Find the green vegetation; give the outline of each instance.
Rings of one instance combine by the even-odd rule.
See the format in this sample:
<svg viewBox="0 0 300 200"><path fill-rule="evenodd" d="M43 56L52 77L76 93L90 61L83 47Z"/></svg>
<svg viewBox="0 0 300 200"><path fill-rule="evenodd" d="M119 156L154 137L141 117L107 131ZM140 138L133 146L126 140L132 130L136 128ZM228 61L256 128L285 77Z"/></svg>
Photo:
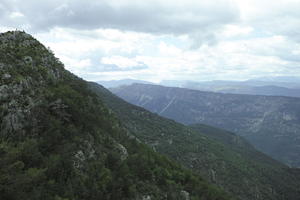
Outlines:
<svg viewBox="0 0 300 200"><path fill-rule="evenodd" d="M179 124L172 120L165 119L142 108L132 105L117 97L101 86L91 82L90 86L117 115L128 131L134 133L137 138L151 146L157 151L172 158L205 177L213 183L217 184L233 195L243 200L247 199L251 200L256 199L266 200L283 199L295 200L299 199L299 192L300 185L299 178L300 172L296 169L291 169L284 165L257 151L247 142L240 137L232 133L223 130L201 125L196 125L191 128Z"/></svg>
<svg viewBox="0 0 300 200"><path fill-rule="evenodd" d="M133 104L141 106L164 117L172 119L176 121L187 125L194 124L206 124L235 132L237 134L245 138L260 151L281 162L292 167L300 167L300 150L299 146L300 120L300 103L299 98L289 97L227 94L209 92L205 92L183 88L166 87L157 85L141 84L134 84L111 89L111 90L120 97Z"/></svg>
<svg viewBox="0 0 300 200"><path fill-rule="evenodd" d="M52 200L135 199L176 199L223 200L231 199L225 192L208 183L198 175L177 164L168 158L157 153L134 137L104 105L100 97L90 90L86 82L64 70L63 64L56 59L52 53L36 40L29 35L19 31L0 34L0 129L0 199L7 200L29 199L34 200Z"/></svg>

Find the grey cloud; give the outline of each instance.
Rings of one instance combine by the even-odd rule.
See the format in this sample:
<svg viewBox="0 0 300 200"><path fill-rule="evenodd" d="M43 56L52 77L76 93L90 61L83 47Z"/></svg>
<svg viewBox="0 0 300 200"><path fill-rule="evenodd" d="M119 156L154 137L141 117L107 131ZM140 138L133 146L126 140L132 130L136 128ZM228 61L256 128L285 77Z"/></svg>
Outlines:
<svg viewBox="0 0 300 200"><path fill-rule="evenodd" d="M292 1L278 0L268 4L262 4L260 11L255 16L251 16L246 22L258 30L261 30L269 34L286 36L291 39L297 42L300 42L300 11L299 13L300 7L300 1Z"/></svg>
<svg viewBox="0 0 300 200"><path fill-rule="evenodd" d="M112 28L142 32L165 34L188 34L192 32L207 31L211 28L214 29L219 26L235 21L238 17L238 12L234 5L230 4L228 0L218 0L217 3L189 4L176 5L176 3L170 1L167 5L154 0L150 1L126 1L120 1L120 4L116 4L117 1L107 1L109 0L96 1L86 0L88 1L77 0L69 1L71 0L59 1L55 0L41 1L30 0L26 1L17 0L15 9L24 14L33 29L38 30L45 30L50 29L55 26L67 27L85 29L108 28Z"/></svg>
<svg viewBox="0 0 300 200"><path fill-rule="evenodd" d="M201 45L205 44L212 45L216 44L217 40L216 33L208 31L209 30L201 30L203 31L199 31L190 35L193 42L191 46L191 49L196 49L200 47Z"/></svg>
<svg viewBox="0 0 300 200"><path fill-rule="evenodd" d="M1 18L4 14L5 16L5 10L6 10L4 6L4 4L3 6L0 2L0 16Z"/></svg>
<svg viewBox="0 0 300 200"><path fill-rule="evenodd" d="M291 62L298 62L299 64L300 60L300 59L299 55L294 55L289 52L279 52L277 56L283 60Z"/></svg>
<svg viewBox="0 0 300 200"><path fill-rule="evenodd" d="M300 16L291 16L288 18L273 18L271 21L271 19L267 22L268 21L258 23L258 24L254 26L258 26L258 28L262 29L274 34L281 35L285 36L293 40L298 43L300 42Z"/></svg>
<svg viewBox="0 0 300 200"><path fill-rule="evenodd" d="M6 27L9 23L9 16L11 12L12 9L10 5L5 1L1 2L0 3L0 25L6 25Z"/></svg>
<svg viewBox="0 0 300 200"><path fill-rule="evenodd" d="M0 3L0 12L1 10L0 16L2 16L6 14L8 12L12 10L13 5L11 4L6 0L5 0L1 2Z"/></svg>

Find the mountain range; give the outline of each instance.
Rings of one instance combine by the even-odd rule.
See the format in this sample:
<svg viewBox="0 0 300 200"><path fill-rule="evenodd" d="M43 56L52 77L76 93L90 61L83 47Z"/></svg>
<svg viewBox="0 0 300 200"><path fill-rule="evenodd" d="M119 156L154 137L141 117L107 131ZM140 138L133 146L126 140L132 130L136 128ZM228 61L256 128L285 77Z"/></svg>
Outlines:
<svg viewBox="0 0 300 200"><path fill-rule="evenodd" d="M275 160L258 151L251 145L241 137L233 133L220 129L205 125L199 124L188 127L169 119L163 118L140 107L132 105L119 98L111 93L106 89L96 84L91 83L91 89L100 96L108 107L112 109L126 127L129 130L139 139L150 146L156 151L170 157L185 166L199 173L211 182L221 187L226 191L241 199L293 199L294 192L298 186L297 179L298 174L297 169L291 169ZM282 180L290 183L286 188ZM288 193L293 195L289 196L281 196Z"/></svg>
<svg viewBox="0 0 300 200"><path fill-rule="evenodd" d="M224 93L241 94L260 95L277 96L281 96L300 97L300 81L297 82L298 79L294 78L295 79L282 79L284 77L276 79L274 78L256 79L245 81L218 81L196 82L186 81L179 84L171 85L173 84L166 84L169 86L176 86L184 88L193 89L203 91L207 91ZM280 80L288 80L291 82L280 82Z"/></svg>
<svg viewBox="0 0 300 200"><path fill-rule="evenodd" d="M164 86L185 88L203 91L217 92L221 93L242 94L258 95L277 96L281 96L300 97L300 78L296 77L277 77L263 77L255 79L251 79L244 81L215 80L211 81L192 81L164 80L155 85L160 85ZM130 85L135 83L148 84L155 84L147 81L132 79L120 79L122 80L100 81L96 82L107 88L112 88L119 87L125 85Z"/></svg>
<svg viewBox="0 0 300 200"><path fill-rule="evenodd" d="M253 87L270 86L274 86L288 88L292 88L290 89L296 88L300 89L300 79L299 77L277 76L279 77L273 76L269 76L271 77L262 77L253 79L249 79L244 81L222 80L202 81L177 80L164 80L159 83L160 85L174 87L181 87L185 88L189 86L209 89L210 88L218 88L222 89L222 87Z"/></svg>
<svg viewBox="0 0 300 200"><path fill-rule="evenodd" d="M288 165L298 167L300 167L300 99L293 97L286 97L264 96L248 95L228 94L209 92L205 92L181 88L165 87L156 85L137 84L111 89L115 94L131 103L145 108L160 115L188 125L201 123L225 129L236 133L245 138L259 150Z"/></svg>

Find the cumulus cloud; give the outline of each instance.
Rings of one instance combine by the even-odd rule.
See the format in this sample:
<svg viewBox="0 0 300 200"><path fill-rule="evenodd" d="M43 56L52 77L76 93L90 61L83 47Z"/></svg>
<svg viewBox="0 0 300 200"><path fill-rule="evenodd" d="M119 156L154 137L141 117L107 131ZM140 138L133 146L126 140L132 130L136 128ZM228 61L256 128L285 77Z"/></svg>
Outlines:
<svg viewBox="0 0 300 200"><path fill-rule="evenodd" d="M30 0L1 0L0 5L0 30L23 29L31 33L54 51L56 55L64 62L68 70L88 80L132 78L156 81L167 79L209 80L214 79L245 79L265 75L300 75L300 2L296 0L218 0L206 1L184 0L175 1L169 0L103 0L99 1L89 0L46 0L42 1Z"/></svg>
<svg viewBox="0 0 300 200"><path fill-rule="evenodd" d="M270 34L283 35L288 37L296 41L296 42L300 42L300 19L300 1L296 0L278 0L274 1L266 0L242 0L244 1L235 0L241 12L241 20L246 23L263 32Z"/></svg>
<svg viewBox="0 0 300 200"><path fill-rule="evenodd" d="M178 3L168 0L163 1L155 0L135 1L137 0L106 0L98 1L88 0L84 1L80 0L62 0L40 1L30 0L26 1L18 0L12 1L8 0L4 0L8 5L13 4L11 11L21 13L25 16L28 23L35 29L48 29L57 26L85 29L110 28L142 32L177 34L181 34L193 32L212 26L216 26L229 23L236 20L238 14L235 5L228 0L202 1L194 1L190 0L180 1Z"/></svg>

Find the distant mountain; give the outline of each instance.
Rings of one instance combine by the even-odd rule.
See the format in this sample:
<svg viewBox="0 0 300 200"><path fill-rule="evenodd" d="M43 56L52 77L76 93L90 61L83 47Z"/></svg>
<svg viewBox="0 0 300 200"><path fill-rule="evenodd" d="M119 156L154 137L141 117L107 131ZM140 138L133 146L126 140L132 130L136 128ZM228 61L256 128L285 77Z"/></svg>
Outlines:
<svg viewBox="0 0 300 200"><path fill-rule="evenodd" d="M300 83L298 82L284 82L268 81L252 80L246 80L248 81L240 82L243 84L249 86L261 87L262 86L275 86L287 88L294 89L299 89L300 87Z"/></svg>
<svg viewBox="0 0 300 200"><path fill-rule="evenodd" d="M224 93L235 94L243 94L258 95L279 96L300 97L300 87L299 89L295 88L288 88L276 86L269 85L263 86L257 86L239 85L229 84L215 85L211 85L205 84L207 85L195 84L183 84L182 87L185 88L198 90L203 91L207 91Z"/></svg>
<svg viewBox="0 0 300 200"><path fill-rule="evenodd" d="M225 89L217 91L216 92L228 93L235 94L242 94L259 95L278 96L298 97L300 97L300 88L298 89L293 89L275 86L261 86L259 87L242 87L231 89Z"/></svg>
<svg viewBox="0 0 300 200"><path fill-rule="evenodd" d="M244 81L224 81L220 80L196 82L197 81L164 81L160 82L161 85L173 87L178 87L198 90L203 91L219 92L223 93L242 94L260 95L279 96L283 96L300 97L300 78L294 77L264 77L266 78L261 78ZM285 81L291 81L289 82L283 82Z"/></svg>
<svg viewBox="0 0 300 200"><path fill-rule="evenodd" d="M292 76L270 76L268 77L261 77L248 80L251 81L257 81L274 82L279 82L294 83L298 83L299 85L300 81L300 77Z"/></svg>
<svg viewBox="0 0 300 200"><path fill-rule="evenodd" d="M158 152L162 153L168 156L199 173L207 179L223 188L228 192L242 200L289 199L298 199L299 195L297 191L299 186L299 171L295 169L291 169L256 150L247 141L233 133L212 127L198 124L188 127L150 112L140 107L132 105L117 97L101 86L91 82L90 88L97 93L104 102L119 118L124 126L138 138L149 145ZM147 95L141 98L147 99Z"/></svg>
<svg viewBox="0 0 300 200"><path fill-rule="evenodd" d="M31 36L23 32L15 31L0 34L0 196L0 200L21 200L25 199L36 200L116 200L185 199L228 200L232 198L222 190L204 180L203 178L153 150L138 140L103 103L102 99L98 95L91 91L88 83L65 70L63 64L44 46ZM296 191L292 189L283 196L287 196Z"/></svg>
<svg viewBox="0 0 300 200"><path fill-rule="evenodd" d="M289 88L300 88L300 77L278 76L280 77L262 77L243 81L223 80L201 81L178 80L164 80L159 83L160 85L174 87L184 87L189 85L193 86L211 87L215 87L220 86L218 87L235 86L251 86L255 87L266 86L275 86Z"/></svg>
<svg viewBox="0 0 300 200"><path fill-rule="evenodd" d="M124 85L130 85L134 83L150 84L154 84L152 83L147 81L131 79L124 79L120 80L116 80L102 81L97 81L98 84L102 85L107 88L118 87Z"/></svg>
<svg viewBox="0 0 300 200"><path fill-rule="evenodd" d="M300 98L246 95L227 94L208 92L179 88L166 87L154 85L136 84L132 85L111 89L115 94L129 102L143 107L153 112L185 124L191 124L202 123L232 131L246 138L258 149L274 158L291 166L300 167Z"/></svg>
<svg viewBox="0 0 300 200"><path fill-rule="evenodd" d="M159 85L174 87L181 87L185 84L189 83L191 81L181 80L183 81L175 80L163 80L161 81L160 81ZM191 82L194 83L199 83L197 82Z"/></svg>

